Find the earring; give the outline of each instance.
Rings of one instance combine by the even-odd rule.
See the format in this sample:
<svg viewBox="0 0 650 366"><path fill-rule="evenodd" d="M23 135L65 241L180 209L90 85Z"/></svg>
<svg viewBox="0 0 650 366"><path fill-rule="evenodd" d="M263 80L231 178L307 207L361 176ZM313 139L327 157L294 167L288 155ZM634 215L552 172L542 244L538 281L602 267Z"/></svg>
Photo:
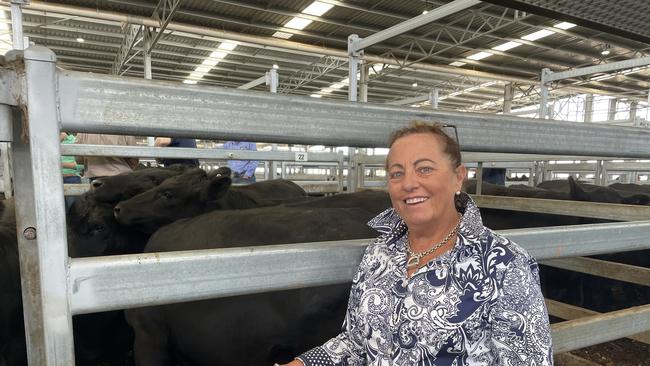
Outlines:
<svg viewBox="0 0 650 366"><path fill-rule="evenodd" d="M456 191L455 194L457 196L458 196L462 193L460 191Z"/></svg>

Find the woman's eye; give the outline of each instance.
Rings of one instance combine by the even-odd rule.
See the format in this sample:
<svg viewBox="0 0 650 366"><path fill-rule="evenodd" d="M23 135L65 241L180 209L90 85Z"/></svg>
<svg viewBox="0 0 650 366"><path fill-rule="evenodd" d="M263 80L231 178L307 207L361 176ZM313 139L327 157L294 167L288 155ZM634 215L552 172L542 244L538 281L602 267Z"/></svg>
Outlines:
<svg viewBox="0 0 650 366"><path fill-rule="evenodd" d="M162 196L167 199L171 199L172 197L172 196L171 192L167 191L166 191L162 193Z"/></svg>
<svg viewBox="0 0 650 366"><path fill-rule="evenodd" d="M418 169L417 167L417 172L421 174L429 174L433 172L433 168L429 167L419 167Z"/></svg>
<svg viewBox="0 0 650 366"><path fill-rule="evenodd" d="M397 179L401 177L402 177L403 173L401 172L390 172L389 174L389 178L392 179Z"/></svg>

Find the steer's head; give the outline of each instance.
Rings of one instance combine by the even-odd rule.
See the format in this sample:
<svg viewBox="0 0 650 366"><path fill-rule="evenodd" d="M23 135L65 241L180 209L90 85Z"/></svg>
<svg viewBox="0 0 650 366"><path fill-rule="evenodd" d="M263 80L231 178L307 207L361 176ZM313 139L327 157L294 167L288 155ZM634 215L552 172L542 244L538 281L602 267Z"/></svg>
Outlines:
<svg viewBox="0 0 650 366"><path fill-rule="evenodd" d="M231 184L231 179L227 176L216 174L207 175L202 169L192 169L183 174L168 179L156 187L120 203L115 206L114 214L119 223L123 225L136 226L141 230L147 232L153 232L158 228L182 218L191 217L205 212L207 206L225 196Z"/></svg>
<svg viewBox="0 0 650 366"><path fill-rule="evenodd" d="M177 169L159 168L148 168L145 169L97 179L92 182L91 186L95 199L101 202L114 203L128 199L138 194L146 191L158 185L165 180L171 177L181 174L182 170Z"/></svg>

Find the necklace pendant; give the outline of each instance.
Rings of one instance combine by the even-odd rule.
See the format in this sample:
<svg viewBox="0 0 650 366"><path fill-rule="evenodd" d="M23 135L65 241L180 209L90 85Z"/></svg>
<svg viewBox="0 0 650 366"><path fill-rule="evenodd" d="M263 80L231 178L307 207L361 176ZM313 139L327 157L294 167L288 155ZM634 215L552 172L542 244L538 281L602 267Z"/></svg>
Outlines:
<svg viewBox="0 0 650 366"><path fill-rule="evenodd" d="M418 263L419 265L420 258L416 256L412 256L408 259L407 264L407 268L409 269L413 267L417 267Z"/></svg>

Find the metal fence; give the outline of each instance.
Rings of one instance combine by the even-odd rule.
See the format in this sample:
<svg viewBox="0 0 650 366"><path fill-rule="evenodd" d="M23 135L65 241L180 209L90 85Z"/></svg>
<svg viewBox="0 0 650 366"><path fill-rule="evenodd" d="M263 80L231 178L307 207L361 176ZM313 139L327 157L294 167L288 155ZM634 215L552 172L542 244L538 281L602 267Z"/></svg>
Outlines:
<svg viewBox="0 0 650 366"><path fill-rule="evenodd" d="M56 70L54 53L43 47L31 47L22 54L10 54L0 68L0 127L14 127L12 135L18 240L30 365L74 365L71 318L74 314L288 288L349 281L366 244L365 240L268 246L255 249L230 249L75 259L68 258L60 161L59 129L92 133L112 133L276 142L380 147L385 146L389 132L416 119L456 124L465 150L474 151L650 158L650 131L491 115L418 110L377 105L317 100L310 98L217 88L208 88ZM515 230L501 232L519 243L538 259L546 259L650 248L650 220L576 227ZM564 351L644 331L650 329L650 306L561 323L553 332L556 350ZM176 281L179 272L189 281ZM245 268L255 268L255 273L246 272Z"/></svg>

